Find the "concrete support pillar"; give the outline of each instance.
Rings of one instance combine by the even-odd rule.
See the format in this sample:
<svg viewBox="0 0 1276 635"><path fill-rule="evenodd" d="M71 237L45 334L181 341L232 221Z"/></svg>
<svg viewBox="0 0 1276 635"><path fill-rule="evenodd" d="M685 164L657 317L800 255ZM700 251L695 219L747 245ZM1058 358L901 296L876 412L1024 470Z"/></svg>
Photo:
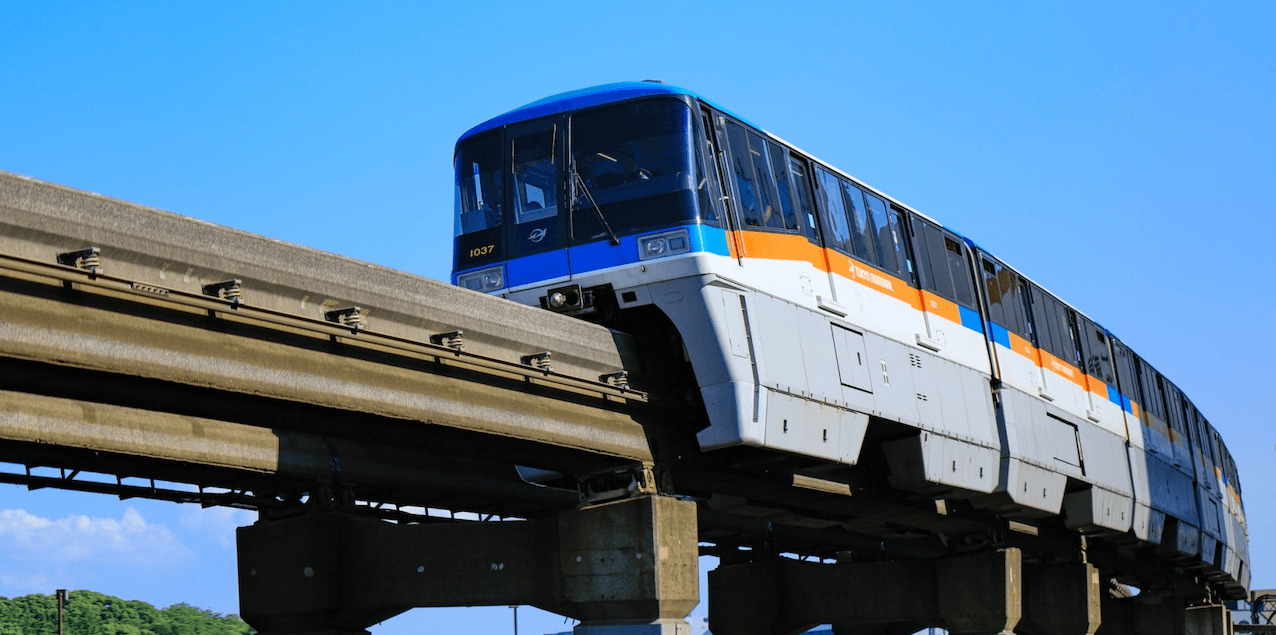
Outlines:
<svg viewBox="0 0 1276 635"><path fill-rule="evenodd" d="M709 626L716 635L774 635L795 634L822 623L834 624L836 633L906 634L928 626L944 627L952 633L998 633L1011 631L1020 620L1021 560L1018 549L1003 550L925 561L820 564L786 559L775 559L753 563L722 566L709 573Z"/></svg>
<svg viewBox="0 0 1276 635"><path fill-rule="evenodd" d="M577 635L683 635L689 631L684 618L698 602L696 509L693 503L660 496L644 496L563 512L556 519L537 521L399 525L337 512L306 514L282 520L262 521L238 530L241 617L264 635L346 635L364 633L367 627L414 607L469 606L527 604L581 620Z"/></svg>
<svg viewBox="0 0 1276 635"><path fill-rule="evenodd" d="M1016 631L1022 635L1094 635L1100 626L1102 588L1097 568L1088 563L1077 562L1058 565L1024 565L1023 596L1023 617Z"/></svg>
<svg viewBox="0 0 1276 635"><path fill-rule="evenodd" d="M1103 622L1098 631L1098 635L1232 635L1230 612L1223 605L1205 605L1189 606L1183 595L1175 593L1147 594L1129 598L1103 598Z"/></svg>

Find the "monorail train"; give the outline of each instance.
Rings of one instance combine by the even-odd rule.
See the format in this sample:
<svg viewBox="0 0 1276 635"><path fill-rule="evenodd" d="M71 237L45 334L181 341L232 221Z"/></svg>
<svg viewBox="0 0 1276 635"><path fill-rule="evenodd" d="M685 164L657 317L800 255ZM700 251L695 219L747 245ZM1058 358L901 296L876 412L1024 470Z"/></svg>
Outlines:
<svg viewBox="0 0 1276 635"><path fill-rule="evenodd" d="M870 422L887 422L913 431L882 444L893 488L968 500L977 508L1013 519L1061 518L1068 530L1152 546L1158 554L1197 570L1226 596L1240 596L1249 585L1248 537L1236 466L1217 432L1180 389L1106 329L970 240L694 93L655 81L605 85L549 97L488 120L465 133L456 144L455 285L612 324L656 311L675 329L707 412L708 425L696 434L702 451L747 446L850 465L859 461Z"/></svg>

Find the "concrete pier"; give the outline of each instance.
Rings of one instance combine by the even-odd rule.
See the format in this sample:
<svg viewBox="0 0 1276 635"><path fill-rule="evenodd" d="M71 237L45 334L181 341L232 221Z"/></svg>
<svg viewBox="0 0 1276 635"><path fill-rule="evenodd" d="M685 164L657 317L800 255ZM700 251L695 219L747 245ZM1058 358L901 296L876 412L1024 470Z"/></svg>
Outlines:
<svg viewBox="0 0 1276 635"><path fill-rule="evenodd" d="M550 520L399 525L360 517L348 512L316 512L280 520L265 520L239 530L238 541L241 612L243 619L264 635L365 634L368 627L414 607L530 605L580 620L577 635L687 635L686 617L699 601L695 504L661 496L643 496L562 512Z"/></svg>

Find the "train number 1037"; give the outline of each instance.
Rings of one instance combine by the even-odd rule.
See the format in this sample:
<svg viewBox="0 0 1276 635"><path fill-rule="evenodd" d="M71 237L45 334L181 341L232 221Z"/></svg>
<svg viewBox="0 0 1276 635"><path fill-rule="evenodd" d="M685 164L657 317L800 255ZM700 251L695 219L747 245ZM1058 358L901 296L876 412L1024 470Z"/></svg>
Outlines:
<svg viewBox="0 0 1276 635"><path fill-rule="evenodd" d="M468 254L470 258L490 254L494 250L495 244L490 244L488 245L482 246L470 249Z"/></svg>

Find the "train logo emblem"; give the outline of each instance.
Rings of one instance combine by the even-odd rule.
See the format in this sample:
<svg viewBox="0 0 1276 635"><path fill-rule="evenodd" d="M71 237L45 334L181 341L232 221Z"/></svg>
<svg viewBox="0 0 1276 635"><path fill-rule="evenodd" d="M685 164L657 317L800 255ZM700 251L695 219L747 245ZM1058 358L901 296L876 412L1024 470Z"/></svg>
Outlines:
<svg viewBox="0 0 1276 635"><path fill-rule="evenodd" d="M528 238L532 243L538 243L542 241L545 237L547 233L547 230L543 228L533 230L529 235Z"/></svg>

